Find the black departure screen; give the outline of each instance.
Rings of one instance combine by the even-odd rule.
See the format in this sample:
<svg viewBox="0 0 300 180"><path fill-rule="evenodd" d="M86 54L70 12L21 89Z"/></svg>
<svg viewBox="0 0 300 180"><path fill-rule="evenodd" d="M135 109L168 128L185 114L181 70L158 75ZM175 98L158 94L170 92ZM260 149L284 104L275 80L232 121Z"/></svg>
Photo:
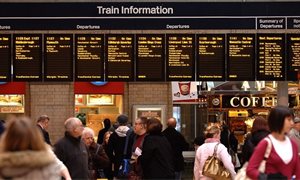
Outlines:
<svg viewBox="0 0 300 180"><path fill-rule="evenodd" d="M287 76L288 80L295 81L299 79L300 79L300 34L288 34L287 39Z"/></svg>
<svg viewBox="0 0 300 180"><path fill-rule="evenodd" d="M167 71L166 75L168 81L190 81L195 80L195 49L194 51L195 45L195 36L190 34L168 34L167 37L166 56L167 54Z"/></svg>
<svg viewBox="0 0 300 180"><path fill-rule="evenodd" d="M164 71L165 65L165 61L164 57L165 53L164 44L164 35L146 34L136 35L136 80L139 81L164 81L165 79L165 69Z"/></svg>
<svg viewBox="0 0 300 180"><path fill-rule="evenodd" d="M75 47L76 51L75 72L75 80L80 81L103 81L104 79L104 35L94 34L82 34L80 35L76 35Z"/></svg>
<svg viewBox="0 0 300 180"><path fill-rule="evenodd" d="M13 80L16 81L41 81L42 79L42 35L40 34L15 34L13 37Z"/></svg>
<svg viewBox="0 0 300 180"><path fill-rule="evenodd" d="M6 35L2 34L1 36L0 34L0 58L1 56L0 63L0 81L10 81L11 79L11 35L7 34Z"/></svg>
<svg viewBox="0 0 300 180"><path fill-rule="evenodd" d="M45 52L44 59L44 80L47 81L73 81L73 38L72 34L48 34L44 36L44 54Z"/></svg>
<svg viewBox="0 0 300 180"><path fill-rule="evenodd" d="M204 81L221 81L225 80L225 35L223 34L202 34L197 36L197 80Z"/></svg>
<svg viewBox="0 0 300 180"><path fill-rule="evenodd" d="M227 51L227 55L228 59L227 62L227 80L231 80L242 81L246 80L251 81L255 80L255 35L253 34L229 34L227 37L227 44L228 46Z"/></svg>
<svg viewBox="0 0 300 180"><path fill-rule="evenodd" d="M257 37L257 55L258 53L257 62L257 80L265 80L280 81L284 81L285 79L285 55L284 57L285 49L285 35L283 34L258 34Z"/></svg>
<svg viewBox="0 0 300 180"><path fill-rule="evenodd" d="M134 54L133 56L134 51L133 44L134 46L133 39L134 36L130 34L125 35L127 34L122 35L118 34L112 35L114 34L110 34L106 36L106 56L105 60L106 66L106 81L132 81L134 78L134 58L133 60Z"/></svg>

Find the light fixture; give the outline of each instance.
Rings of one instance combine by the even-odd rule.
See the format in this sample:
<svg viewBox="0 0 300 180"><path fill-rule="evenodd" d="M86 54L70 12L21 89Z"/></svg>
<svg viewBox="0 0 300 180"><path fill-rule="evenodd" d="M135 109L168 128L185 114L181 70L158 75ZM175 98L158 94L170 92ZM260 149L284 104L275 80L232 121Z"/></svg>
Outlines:
<svg viewBox="0 0 300 180"><path fill-rule="evenodd" d="M248 81L243 81L242 87L240 87L244 89L244 91L247 91L248 88L249 90L250 86Z"/></svg>

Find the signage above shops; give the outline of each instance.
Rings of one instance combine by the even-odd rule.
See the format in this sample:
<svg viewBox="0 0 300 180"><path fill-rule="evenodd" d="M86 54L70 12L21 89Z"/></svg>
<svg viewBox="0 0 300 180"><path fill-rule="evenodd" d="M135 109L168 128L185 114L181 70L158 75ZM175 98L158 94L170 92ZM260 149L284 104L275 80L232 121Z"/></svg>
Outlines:
<svg viewBox="0 0 300 180"><path fill-rule="evenodd" d="M208 102L208 106L211 108L228 108L241 109L264 108L271 108L276 106L277 104L277 99L276 95L268 95L270 96L262 95L254 95L250 96L248 95L240 96L236 96L226 95L218 96L214 95L216 96L210 96ZM297 97L293 95L289 95L289 107L293 108L298 106L298 102Z"/></svg>

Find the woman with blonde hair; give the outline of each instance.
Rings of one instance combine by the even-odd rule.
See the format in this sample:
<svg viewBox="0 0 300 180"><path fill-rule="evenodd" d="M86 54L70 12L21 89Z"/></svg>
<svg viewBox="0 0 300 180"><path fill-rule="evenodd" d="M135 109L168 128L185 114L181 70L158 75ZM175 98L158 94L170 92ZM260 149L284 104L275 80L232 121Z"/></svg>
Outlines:
<svg viewBox="0 0 300 180"><path fill-rule="evenodd" d="M195 157L194 170L194 174L195 180L197 180L212 179L208 177L203 175L202 171L204 164L208 157L213 155L215 147L217 147L216 152L217 158L221 160L227 170L229 170L231 175L231 178L234 179L236 173L235 172L234 167L231 160L231 156L228 153L227 149L224 145L220 143L220 134L221 132L219 127L215 125L211 125L213 126L209 126L206 130L206 139L204 144L203 144L197 149Z"/></svg>
<svg viewBox="0 0 300 180"><path fill-rule="evenodd" d="M51 152L50 146L46 145L41 134L36 126L29 118L25 117L18 117L20 118L15 118L9 121L6 129L3 135L0 140L0 179L42 179L57 180L61 179L61 176L68 180L71 178L67 169L62 162L58 160L52 151Z"/></svg>

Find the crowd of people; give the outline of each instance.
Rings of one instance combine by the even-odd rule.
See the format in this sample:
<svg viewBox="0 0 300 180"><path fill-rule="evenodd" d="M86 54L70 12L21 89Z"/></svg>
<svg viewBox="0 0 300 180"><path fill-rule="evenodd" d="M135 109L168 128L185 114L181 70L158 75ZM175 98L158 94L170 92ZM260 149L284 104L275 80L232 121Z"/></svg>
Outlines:
<svg viewBox="0 0 300 180"><path fill-rule="evenodd" d="M95 132L90 128L84 127L80 119L73 117L69 118L64 122L65 132L63 137L53 144L47 131L50 118L45 115L40 116L35 124L30 118L23 116L15 118L4 124L1 120L0 133L0 179L59 179L63 178L67 180L74 179L96 179L100 178L137 180L144 179L182 179L182 173L184 169L184 160L182 152L189 150L189 145L182 134L175 129L177 120L173 118L167 119L167 127L164 131L161 121L155 118L139 117L133 121L133 128L129 124L128 116L122 114L116 118L117 125L112 128L110 119L104 119L104 128L98 132L98 141L94 140ZM296 117L287 107L278 106L271 109L267 120L259 116L255 118L251 132L246 135L242 149L241 164L247 163L246 174L251 179L300 179L300 118ZM204 134L194 139L195 154L194 175L194 180L213 179L204 171L208 159L214 154L228 171L232 180L236 177L237 166L231 151L236 155L237 149L237 140L226 125L220 126L211 124L206 130ZM123 159L130 159L130 167L127 174L120 177L119 169L124 169ZM260 165L265 159L266 167L264 171L260 171ZM271 143L269 155L265 156Z"/></svg>
<svg viewBox="0 0 300 180"><path fill-rule="evenodd" d="M50 121L49 117L45 115L39 117L36 124L29 118L24 116L18 117L8 121L6 125L2 124L0 144L0 179L61 179L62 176L65 180L75 179L92 179L105 178L110 179L121 178L118 173L123 159L131 159L130 164L130 169L125 179L181 179L181 174L183 170L183 160L182 151L188 150L189 146L182 135L175 130L176 124L176 118L170 118L167 122L168 128L162 132L162 124L160 120L153 118L149 119L142 117L135 119L133 127L129 125L128 117L122 114L116 118L117 126L111 127L111 123L109 119L104 119L104 128L98 132L98 141L94 140L95 132L90 128L84 127L80 119L73 117L69 118L64 122L65 132L63 137L53 144L52 143L47 129Z"/></svg>

